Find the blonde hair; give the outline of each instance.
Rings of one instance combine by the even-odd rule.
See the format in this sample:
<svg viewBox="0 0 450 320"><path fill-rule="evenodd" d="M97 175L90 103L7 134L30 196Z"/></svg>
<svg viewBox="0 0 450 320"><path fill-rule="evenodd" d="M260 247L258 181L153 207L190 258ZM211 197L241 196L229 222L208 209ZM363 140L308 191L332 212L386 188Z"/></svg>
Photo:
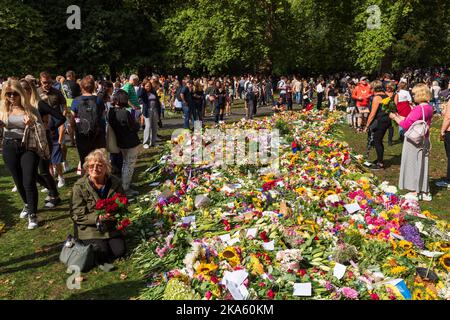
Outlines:
<svg viewBox="0 0 450 320"><path fill-rule="evenodd" d="M85 158L85 162L84 163L83 168L86 173L87 176L89 171L88 172L89 163L94 160L98 160L104 164L106 169L106 176L110 176L112 171L112 167L109 161L106 149L102 148L103 149L97 149L93 151Z"/></svg>
<svg viewBox="0 0 450 320"><path fill-rule="evenodd" d="M37 91L37 89L35 85L30 81L26 79L22 79L21 78L20 83L24 90L28 92L29 89L31 92L29 100L31 105L36 108L38 108L38 105L41 100L41 98Z"/></svg>
<svg viewBox="0 0 450 320"><path fill-rule="evenodd" d="M427 85L423 83L419 83L421 84L417 84L412 90L413 96L414 94L414 99L415 103L420 104L420 103L429 102L431 99L431 92Z"/></svg>
<svg viewBox="0 0 450 320"><path fill-rule="evenodd" d="M18 80L9 79L3 84L2 91L0 101L0 120L4 122L7 126L9 114L11 110L11 104L7 98L6 100L6 89L10 88L19 94L21 98L20 100L20 104L24 111L27 116L34 121L40 120L36 115L34 108L30 103L28 96Z"/></svg>

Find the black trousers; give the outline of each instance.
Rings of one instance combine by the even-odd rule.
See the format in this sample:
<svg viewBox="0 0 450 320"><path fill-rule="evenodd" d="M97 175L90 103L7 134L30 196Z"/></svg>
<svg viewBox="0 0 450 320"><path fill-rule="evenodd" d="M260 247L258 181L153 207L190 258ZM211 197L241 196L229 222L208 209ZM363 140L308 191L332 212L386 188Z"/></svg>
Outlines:
<svg viewBox="0 0 450 320"><path fill-rule="evenodd" d="M39 157L36 153L27 150L21 145L21 141L15 140L5 140L3 147L3 157L5 164L12 176L18 191L24 203L28 208L28 213L31 217L37 214L38 198L38 193L36 184L36 180L38 171Z"/></svg>
<svg viewBox="0 0 450 320"><path fill-rule="evenodd" d="M217 123L224 120L225 106L226 105L219 106L221 105L216 104L215 109L215 123Z"/></svg>
<svg viewBox="0 0 450 320"><path fill-rule="evenodd" d="M84 245L92 244L94 248L96 264L98 265L106 263L110 263L114 260L118 258L123 257L126 253L126 245L124 239L119 237L119 238L104 239L100 239L84 240L82 241Z"/></svg>
<svg viewBox="0 0 450 320"><path fill-rule="evenodd" d="M89 137L82 135L76 134L76 136L77 148L81 163L81 167L83 167L85 160L86 157L93 151L97 149L104 148L106 148L106 137L104 133L100 132L97 136L93 137Z"/></svg>
<svg viewBox="0 0 450 320"><path fill-rule="evenodd" d="M322 109L323 93L323 92L319 93L317 95L317 109L320 110Z"/></svg>
<svg viewBox="0 0 450 320"><path fill-rule="evenodd" d="M373 142L376 150L377 158L376 162L379 163L383 164L384 152L384 150L383 139L390 125L390 121L379 121L376 130L374 131L373 138Z"/></svg>
<svg viewBox="0 0 450 320"><path fill-rule="evenodd" d="M393 143L394 129L393 124L392 126L392 121L390 121L388 131L388 143L392 144Z"/></svg>
<svg viewBox="0 0 450 320"><path fill-rule="evenodd" d="M50 160L43 160L42 157L39 161L39 165L38 166L39 170L39 174L37 176L37 182L42 186L43 186L49 190L49 195L54 198L60 197L56 186L56 183L53 177L50 173L49 166L50 168ZM50 134L47 130L47 139L50 149L50 155L52 152L52 143L50 135Z"/></svg>
<svg viewBox="0 0 450 320"><path fill-rule="evenodd" d="M450 184L450 131L447 131L445 134L444 142L447 158L447 175L446 179Z"/></svg>

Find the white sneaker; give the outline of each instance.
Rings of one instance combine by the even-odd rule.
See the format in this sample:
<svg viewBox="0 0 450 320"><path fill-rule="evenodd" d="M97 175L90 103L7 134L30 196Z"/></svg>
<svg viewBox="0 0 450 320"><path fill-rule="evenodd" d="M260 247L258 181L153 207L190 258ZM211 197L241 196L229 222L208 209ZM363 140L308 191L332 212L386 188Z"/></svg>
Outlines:
<svg viewBox="0 0 450 320"><path fill-rule="evenodd" d="M144 144L143 148L145 149L149 149L149 145L148 144Z"/></svg>
<svg viewBox="0 0 450 320"><path fill-rule="evenodd" d="M41 191L41 193L47 193L50 191L46 188L43 188Z"/></svg>
<svg viewBox="0 0 450 320"><path fill-rule="evenodd" d="M426 194L425 192L423 195L422 193L419 197L420 200L430 202L428 201L432 201L432 195L429 193Z"/></svg>
<svg viewBox="0 0 450 320"><path fill-rule="evenodd" d="M58 183L57 187L60 188L64 187L65 185L65 179L63 177L59 177L58 179Z"/></svg>
<svg viewBox="0 0 450 320"><path fill-rule="evenodd" d="M15 187L10 191L14 193L17 192L17 186L13 186Z"/></svg>
<svg viewBox="0 0 450 320"><path fill-rule="evenodd" d="M45 202L47 202L51 200L53 198L49 195L45 198Z"/></svg>
<svg viewBox="0 0 450 320"><path fill-rule="evenodd" d="M27 218L28 214L28 210L26 206L25 205L21 213L20 214L20 219L24 219Z"/></svg>
<svg viewBox="0 0 450 320"><path fill-rule="evenodd" d="M29 217L28 230L32 230L37 228L38 226L38 221L36 216L32 217Z"/></svg>

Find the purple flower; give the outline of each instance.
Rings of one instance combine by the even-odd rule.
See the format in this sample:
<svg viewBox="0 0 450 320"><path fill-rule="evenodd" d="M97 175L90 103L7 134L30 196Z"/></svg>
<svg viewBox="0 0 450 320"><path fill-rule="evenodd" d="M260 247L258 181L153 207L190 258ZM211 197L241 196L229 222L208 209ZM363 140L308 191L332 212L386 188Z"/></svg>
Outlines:
<svg viewBox="0 0 450 320"><path fill-rule="evenodd" d="M399 228L401 229L400 230L401 234L407 241L411 242L415 245L421 249L424 249L424 243L417 228L415 226L408 224L406 224Z"/></svg>

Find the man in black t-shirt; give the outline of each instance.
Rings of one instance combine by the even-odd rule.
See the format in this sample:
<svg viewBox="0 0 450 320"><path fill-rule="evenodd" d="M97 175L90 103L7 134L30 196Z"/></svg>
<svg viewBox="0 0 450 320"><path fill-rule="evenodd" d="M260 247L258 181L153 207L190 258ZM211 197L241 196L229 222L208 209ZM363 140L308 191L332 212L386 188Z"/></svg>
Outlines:
<svg viewBox="0 0 450 320"><path fill-rule="evenodd" d="M187 80L181 90L180 95L184 117L184 129L190 129L189 122L192 115L192 98L191 94L193 86L193 81L191 80Z"/></svg>
<svg viewBox="0 0 450 320"><path fill-rule="evenodd" d="M68 99L74 99L81 95L81 90L79 85L77 84L74 71L67 71L66 75L66 79L63 84L63 88L66 94Z"/></svg>

